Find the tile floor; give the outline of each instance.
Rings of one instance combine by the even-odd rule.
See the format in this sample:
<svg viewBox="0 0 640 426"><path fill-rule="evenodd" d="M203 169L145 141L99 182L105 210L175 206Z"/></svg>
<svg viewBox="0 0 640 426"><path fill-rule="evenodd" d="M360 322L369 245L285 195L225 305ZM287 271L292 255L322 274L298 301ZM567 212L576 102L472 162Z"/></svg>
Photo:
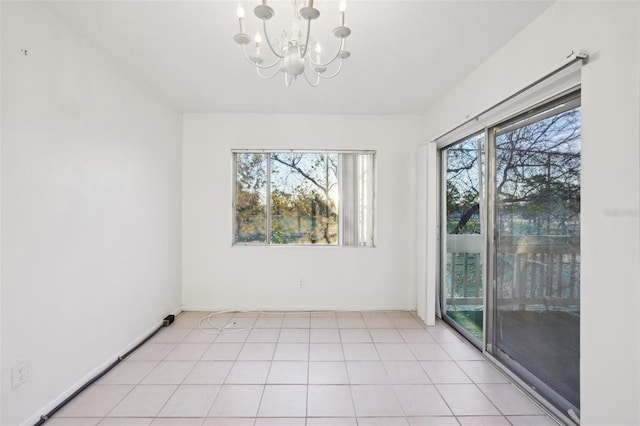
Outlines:
<svg viewBox="0 0 640 426"><path fill-rule="evenodd" d="M203 312L184 312L143 346L58 412L46 425L157 426L320 426L515 425L557 425L552 420L447 326L439 322L435 327L426 327L413 312L356 312L284 313L277 314L231 313L218 315L203 323L204 331L198 328ZM226 328L220 334L213 325Z"/></svg>

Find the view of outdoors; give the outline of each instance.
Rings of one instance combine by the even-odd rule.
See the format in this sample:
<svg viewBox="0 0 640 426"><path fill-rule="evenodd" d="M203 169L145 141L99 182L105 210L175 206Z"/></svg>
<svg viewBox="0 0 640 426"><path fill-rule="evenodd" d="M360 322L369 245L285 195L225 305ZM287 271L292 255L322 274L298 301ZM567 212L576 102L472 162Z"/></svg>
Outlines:
<svg viewBox="0 0 640 426"><path fill-rule="evenodd" d="M248 153L246 154L235 154L236 164L235 213L235 242L266 242L267 238L266 204L267 198L267 154Z"/></svg>
<svg viewBox="0 0 640 426"><path fill-rule="evenodd" d="M483 342L484 316L493 320L487 330L490 352L533 383L537 390L579 411L580 327L580 217L581 115L579 96L573 95L523 117L488 129L494 144L488 151L495 161L494 179L485 183L484 130L442 150L445 188L443 211L446 225L442 248L443 270L443 315L481 347ZM484 258L492 261L491 299L484 301ZM495 205L486 206L485 187L495 193ZM483 229L490 223L482 216L486 213L493 215L495 229ZM485 232L492 237L488 253L484 238Z"/></svg>
<svg viewBox="0 0 640 426"><path fill-rule="evenodd" d="M334 245L338 243L338 153L295 153L273 152L271 153L237 153L236 158L235 242L247 243L296 244L317 244Z"/></svg>
<svg viewBox="0 0 640 426"><path fill-rule="evenodd" d="M483 307L484 299L482 257L483 249L482 225L480 214L480 204L483 167L484 145L484 132L473 136L445 150L446 172L446 257L445 261L446 299L446 315L479 340L483 338Z"/></svg>
<svg viewBox="0 0 640 426"><path fill-rule="evenodd" d="M568 102L525 121L498 130L496 138L496 191L497 249L496 282L497 288L496 347L579 409L580 305L580 182L581 114L579 105L572 108Z"/></svg>

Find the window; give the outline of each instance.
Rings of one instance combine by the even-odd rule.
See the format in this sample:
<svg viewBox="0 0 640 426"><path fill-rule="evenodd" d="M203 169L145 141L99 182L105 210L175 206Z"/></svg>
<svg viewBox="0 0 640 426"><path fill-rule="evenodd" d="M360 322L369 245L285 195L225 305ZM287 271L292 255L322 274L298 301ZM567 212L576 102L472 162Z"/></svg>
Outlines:
<svg viewBox="0 0 640 426"><path fill-rule="evenodd" d="M346 152L338 151L328 152L237 151L233 153L235 173L234 216L234 244L361 246L374 246L374 176L375 152L368 151Z"/></svg>

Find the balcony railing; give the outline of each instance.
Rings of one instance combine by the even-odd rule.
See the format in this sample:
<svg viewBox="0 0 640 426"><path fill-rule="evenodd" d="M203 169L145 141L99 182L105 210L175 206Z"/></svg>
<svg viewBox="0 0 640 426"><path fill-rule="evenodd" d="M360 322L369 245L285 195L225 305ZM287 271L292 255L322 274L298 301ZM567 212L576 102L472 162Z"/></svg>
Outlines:
<svg viewBox="0 0 640 426"><path fill-rule="evenodd" d="M496 280L497 284L496 295L501 309L526 310L560 309L567 310L579 310L580 296L580 265L579 238L564 238L560 241L547 241L543 243L528 242L507 236L498 241L497 269ZM466 252L448 252L447 257L447 304L455 309L468 310L479 309L483 304L483 284L482 257L480 253Z"/></svg>

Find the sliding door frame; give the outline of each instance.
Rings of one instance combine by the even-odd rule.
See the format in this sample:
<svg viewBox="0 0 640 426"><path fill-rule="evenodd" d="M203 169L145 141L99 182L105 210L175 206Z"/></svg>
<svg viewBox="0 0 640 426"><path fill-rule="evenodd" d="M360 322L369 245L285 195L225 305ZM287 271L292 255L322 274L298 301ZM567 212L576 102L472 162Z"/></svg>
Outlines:
<svg viewBox="0 0 640 426"><path fill-rule="evenodd" d="M439 254L438 269L439 284L437 288L439 292L437 299L438 307L437 311L442 319L481 351L485 351L487 343L487 330L488 283L487 279L488 239L487 216L489 212L487 208L487 178L486 174L487 166L487 142L488 130L484 128L448 145L438 148L438 174L439 178L438 193L438 200L439 212L438 216L439 234ZM481 225L482 246L481 261L482 268L480 275L482 280L483 308L483 316L482 339L479 339L446 315L446 292L443 288L443 284L446 280L445 276L447 269L446 265L447 259L446 245L448 232L447 227L446 187L447 183L447 159L444 152L471 137L483 134L484 141L482 155L476 160L483 165L479 169L479 213Z"/></svg>
<svg viewBox="0 0 640 426"><path fill-rule="evenodd" d="M497 166L497 148L496 137L505 129L516 124L521 127L553 115L557 115L581 105L581 92L579 88L574 88L541 103L513 117L503 120L487 129L487 171L487 202L489 213L487 217L488 240L486 249L488 258L487 273L487 303L485 307L488 322L485 337L486 353L491 361L498 366L512 378L516 378L519 385L544 406L568 424L579 424L579 409L572 404L547 384L501 350L496 343L498 302L497 297L497 276L498 238L497 215L497 178L496 174ZM559 407L566 407L567 411L561 411Z"/></svg>
<svg viewBox="0 0 640 426"><path fill-rule="evenodd" d="M484 343L484 353L493 353L494 349L494 340L496 319L493 309L496 303L497 298L496 289L496 269L497 254L495 250L497 236L496 217L496 198L495 193L496 169L495 135L488 126L485 130L486 144L485 148L487 153L485 174L486 176L486 205L487 213L486 218L487 236L485 240L485 247L487 262L486 270L487 290L487 296L485 300L486 324Z"/></svg>
<svg viewBox="0 0 640 426"><path fill-rule="evenodd" d="M498 127L507 127L521 120L525 122L542 120L545 114L553 115L561 113L562 109L553 109L555 105L575 101L579 106L581 93L579 84L528 108L516 112L453 142L438 148L438 175L440 179L438 190L439 259L438 264L439 290L438 304L441 318L483 352L484 357L512 380L515 384L532 397L557 418L568 424L579 424L579 415L568 401L540 379L517 362L505 355L496 344L497 310L497 242L498 235L497 218L496 169L497 165L496 150L496 137ZM479 198L483 230L484 246L482 265L483 287L483 338L481 342L453 320L446 316L446 282L445 278L447 257L446 247L447 229L446 192L447 176L447 159L444 152L467 138L484 132L484 161L483 172L480 177L480 186L484 185L482 191L484 196ZM563 411L559 408L568 406L569 410Z"/></svg>

